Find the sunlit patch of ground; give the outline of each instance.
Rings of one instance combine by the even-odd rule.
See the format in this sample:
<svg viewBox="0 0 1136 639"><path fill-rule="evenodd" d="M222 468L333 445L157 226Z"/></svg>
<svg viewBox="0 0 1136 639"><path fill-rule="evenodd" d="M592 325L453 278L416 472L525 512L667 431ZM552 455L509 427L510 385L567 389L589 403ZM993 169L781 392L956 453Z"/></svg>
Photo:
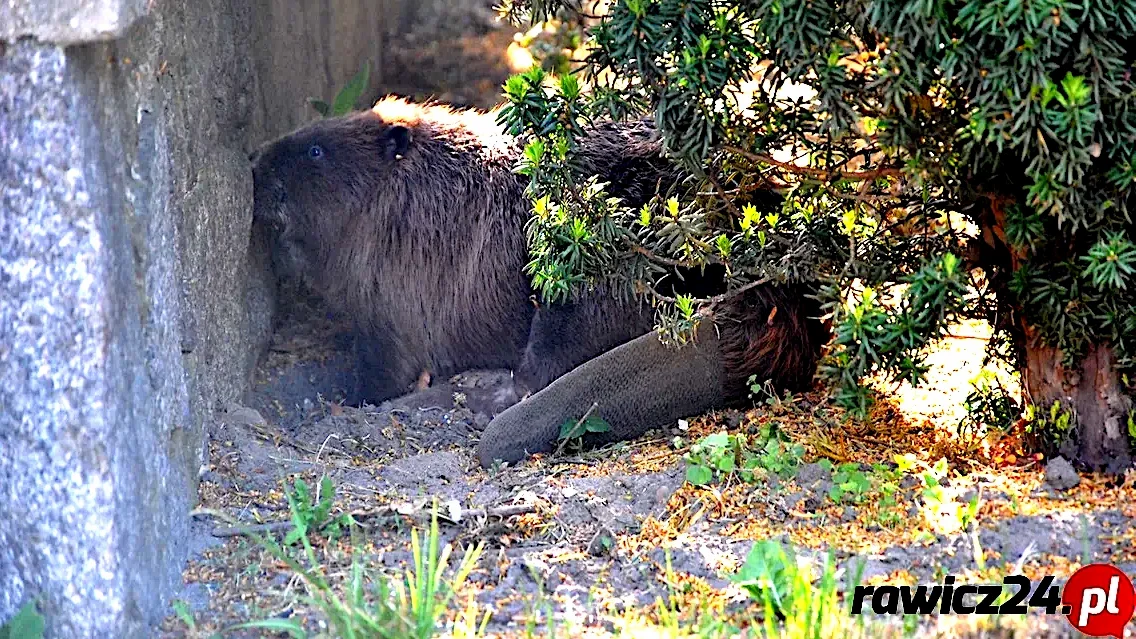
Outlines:
<svg viewBox="0 0 1136 639"><path fill-rule="evenodd" d="M991 333L989 324L979 321L967 321L951 327L949 335L936 345L927 358L927 363L932 368L924 384L916 388L906 382L890 388L890 395L903 414L909 419L916 420L922 418L932 420L937 426L952 429L966 415L965 401L971 390L970 380L974 379L982 370L986 345ZM1015 393L1018 387L1016 378L1003 368L992 365L990 369L998 375L1006 389Z"/></svg>
<svg viewBox="0 0 1136 639"><path fill-rule="evenodd" d="M945 560L944 574L955 574L961 583L991 583L1018 571L1036 580L1048 575L1064 580L1085 563L1105 561L1136 567L1136 473L1122 481L1098 475L1082 475L1079 485L1067 491L1056 491L1045 485L1044 459L1037 455L1006 454L1007 450L1021 450L1014 434L998 433L960 438L957 431L974 378L980 373L990 328L978 321L955 326L927 359L931 369L924 386L916 388L906 383L886 389L866 419L852 419L818 392L786 405L778 402L748 412L731 432L755 432L756 427L771 422L807 451L805 461L821 459L870 465L909 455L926 471L941 457L950 461L941 501L926 499L918 483L883 504L877 491L853 505L826 499L795 499L804 489L795 478L750 484L734 481L700 488L686 483L670 498L666 515L645 520L638 533L620 538L620 549L631 556L644 556L657 547L684 548L699 546L707 532L734 540L781 538L802 549L833 549L848 556L886 556L897 547ZM1007 634L1062 633L1064 628L1052 619L1032 617L985 618L952 617L939 619L919 631L943 636L988 634L994 627ZM583 472L602 472L606 468L655 470L682 456L673 439L661 436L630 453L605 460ZM692 442L726 427L724 418L712 416L690 422L689 431L672 433ZM921 578L904 569L873 575L868 584L926 583L928 563L923 565ZM993 372L1008 391L1017 392L1016 379L1008 370L994 368ZM716 566L725 574L737 569L736 556L728 557ZM1022 544L1013 543L1013 536L1039 536ZM975 508L972 521L960 515L970 504ZM1052 543L1052 535L1065 536L1066 545ZM1002 550L982 547L987 537Z"/></svg>

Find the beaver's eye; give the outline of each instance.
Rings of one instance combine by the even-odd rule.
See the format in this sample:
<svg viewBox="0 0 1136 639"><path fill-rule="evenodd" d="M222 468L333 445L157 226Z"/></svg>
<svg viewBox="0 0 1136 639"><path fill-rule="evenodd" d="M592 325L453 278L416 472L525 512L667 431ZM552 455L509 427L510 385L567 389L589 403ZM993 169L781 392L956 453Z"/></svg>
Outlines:
<svg viewBox="0 0 1136 639"><path fill-rule="evenodd" d="M321 146L317 145L312 145L308 150L309 157L314 158L319 158L323 156L324 152Z"/></svg>

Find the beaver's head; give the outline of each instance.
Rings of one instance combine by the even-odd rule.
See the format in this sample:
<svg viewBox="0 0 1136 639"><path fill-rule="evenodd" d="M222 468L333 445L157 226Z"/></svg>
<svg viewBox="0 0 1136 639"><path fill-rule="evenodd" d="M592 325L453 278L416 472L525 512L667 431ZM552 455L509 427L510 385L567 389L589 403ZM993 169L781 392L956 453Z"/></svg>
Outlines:
<svg viewBox="0 0 1136 639"><path fill-rule="evenodd" d="M325 280L335 271L336 251L351 245L350 237L372 227L365 223L386 188L395 188L387 178L410 145L411 133L407 127L385 121L374 112L369 111L316 121L263 146L251 155L254 180L254 221L269 226L274 243L273 258L280 275L311 281Z"/></svg>

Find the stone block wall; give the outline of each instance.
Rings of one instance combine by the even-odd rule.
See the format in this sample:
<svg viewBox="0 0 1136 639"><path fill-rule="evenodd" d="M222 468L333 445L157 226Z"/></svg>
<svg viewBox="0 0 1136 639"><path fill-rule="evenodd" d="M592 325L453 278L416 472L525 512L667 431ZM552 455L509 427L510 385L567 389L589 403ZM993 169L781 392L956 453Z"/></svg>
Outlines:
<svg viewBox="0 0 1136 639"><path fill-rule="evenodd" d="M368 59L375 68L369 98L389 90L408 92L407 77L422 93L438 95L437 86L422 86L423 68L407 69L405 56L417 46L434 52L451 29L485 29L481 0L7 0L0 4L0 624L31 598L37 600L53 637L145 637L164 615L185 561L188 514L195 500L204 426L218 406L241 395L270 332L274 291L263 246L251 231L251 179L246 154L258 144L314 116L307 97L329 98ZM447 16L464 5L465 24Z"/></svg>
<svg viewBox="0 0 1136 639"><path fill-rule="evenodd" d="M52 2L4 3L0 74L0 388L0 620L36 597L55 637L147 636L149 624L164 613L163 597L174 589L186 551L187 514L195 499L203 423L216 402L240 393L270 324L270 292L265 268L250 251L248 209L251 186L245 149L251 120L254 78L246 37L250 13L227 0L196 0L192 3Z"/></svg>

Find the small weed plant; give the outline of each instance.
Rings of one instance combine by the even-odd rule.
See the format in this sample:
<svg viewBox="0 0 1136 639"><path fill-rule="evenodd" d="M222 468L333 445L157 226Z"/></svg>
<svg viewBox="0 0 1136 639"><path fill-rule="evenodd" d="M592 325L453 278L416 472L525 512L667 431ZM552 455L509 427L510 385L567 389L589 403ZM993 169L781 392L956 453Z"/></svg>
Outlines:
<svg viewBox="0 0 1136 639"><path fill-rule="evenodd" d="M963 403L967 414L961 419L958 427L960 434L967 433L981 434L986 429L992 428L1003 431L1009 430L1021 417L1023 409L1012 393L1006 389L997 376L990 369L983 369L971 382L971 390Z"/></svg>
<svg viewBox="0 0 1136 639"><path fill-rule="evenodd" d="M762 628L766 637L789 639L817 639L854 634L859 620L849 614L842 604L837 585L837 568L831 551L826 555L818 576L814 577L812 566L797 557L795 551L774 540L766 540L754 544L740 570L731 579L755 601L763 606Z"/></svg>
<svg viewBox="0 0 1136 639"><path fill-rule="evenodd" d="M35 600L24 604L10 620L0 626L0 639L42 639L45 629L45 618L39 613Z"/></svg>
<svg viewBox="0 0 1136 639"><path fill-rule="evenodd" d="M322 117L335 117L345 115L354 110L357 103L368 86L371 72L370 62L366 61L363 66L352 78L347 84L342 87L330 104L322 100L314 98L309 98L308 102Z"/></svg>
<svg viewBox="0 0 1136 639"><path fill-rule="evenodd" d="M598 403L593 403L580 419L567 419L561 424L558 436L558 445L553 456L558 456L568 449L579 451L583 449L584 437L589 434L597 434L611 431L611 425L596 413Z"/></svg>
<svg viewBox="0 0 1136 639"><path fill-rule="evenodd" d="M868 502L877 504L876 513L876 523L886 528L896 528L904 521L904 514L899 502L900 480L910 471L897 461L897 468L892 468L885 464L875 463L866 471L857 463L844 463L834 466L827 460L822 460L818 463L832 471L832 483L827 496L836 504L862 504Z"/></svg>
<svg viewBox="0 0 1136 639"><path fill-rule="evenodd" d="M318 496L313 496L309 487L303 479L297 479L292 488L286 495L292 515L293 528L283 540L284 546L291 546L311 532L319 532L333 540L341 536L353 521L350 515L344 514L332 517L331 512L334 502L335 491L333 483L326 474L321 480Z"/></svg>
<svg viewBox="0 0 1136 639"><path fill-rule="evenodd" d="M756 436L748 437L743 434L730 434L723 432L708 435L692 446L684 456L687 465L686 480L695 485L708 485L716 479L720 481L735 477L747 483L753 483L769 475L788 476L799 466L804 452L804 447L787 440L773 425L764 425Z"/></svg>
<svg viewBox="0 0 1136 639"><path fill-rule="evenodd" d="M268 535L259 535L259 543L300 578L308 591L300 600L323 614L328 626L328 636L346 639L427 639L441 632L441 621L481 555L482 545L466 548L451 575L446 576L453 550L449 544L441 547L436 511L423 540L417 529L410 531L413 566L394 579L384 575L373 575L359 556L354 558L345 584L333 584L326 569L321 563L311 540L312 532L340 530L334 524L346 526L352 523L349 519L331 518L329 501L334 493L329 481L325 479L321 484L322 497L313 503L309 491L298 480L289 495L293 529L281 544ZM460 612L452 630L452 636L477 637L483 633L488 619L488 610L482 617L475 602L470 600ZM232 626L227 631L242 629L261 629L301 638L310 636L298 619L268 618ZM288 548L298 542L302 548L302 563Z"/></svg>

